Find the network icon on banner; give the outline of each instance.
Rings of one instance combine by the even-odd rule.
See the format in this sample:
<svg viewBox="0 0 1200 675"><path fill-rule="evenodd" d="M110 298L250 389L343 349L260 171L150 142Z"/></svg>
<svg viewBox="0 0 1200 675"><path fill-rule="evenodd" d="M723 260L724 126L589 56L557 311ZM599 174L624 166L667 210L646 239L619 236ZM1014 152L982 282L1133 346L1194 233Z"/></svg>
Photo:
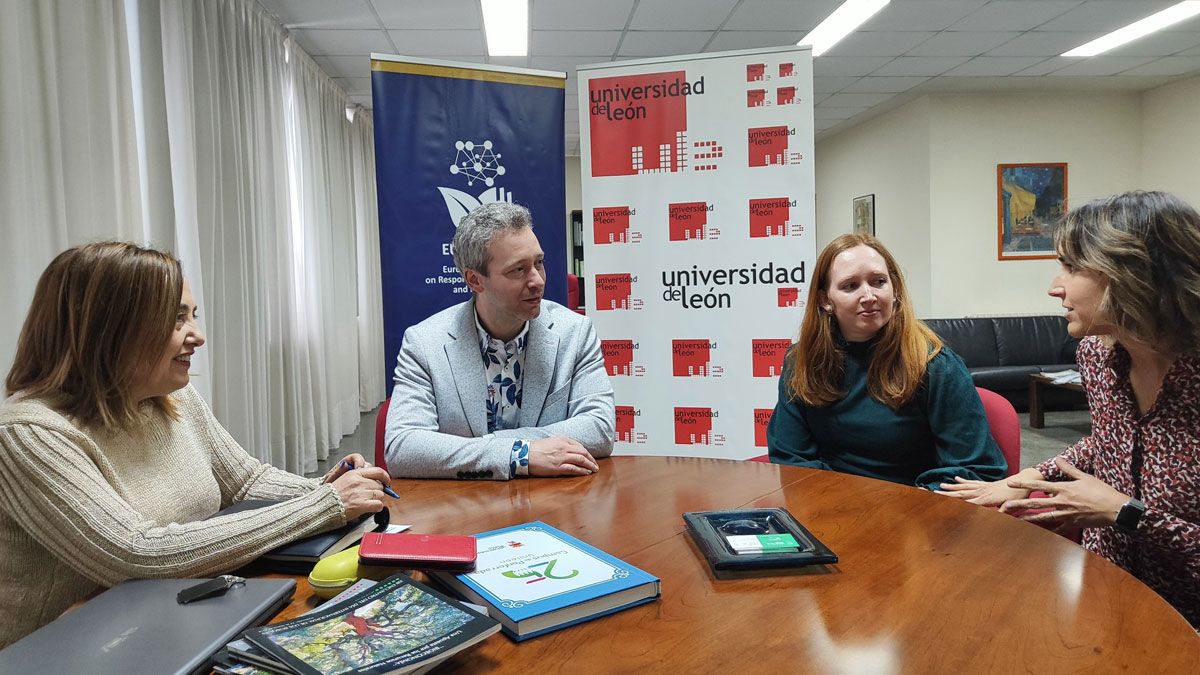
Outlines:
<svg viewBox="0 0 1200 675"><path fill-rule="evenodd" d="M745 458L762 453L763 431L777 400L779 376L800 324L815 257L812 84L811 50L791 47L581 66L579 97L584 218L593 224L584 240L590 316L595 323L619 411L616 453Z"/></svg>
<svg viewBox="0 0 1200 675"><path fill-rule="evenodd" d="M460 141L455 142L457 156L449 168L449 174L467 177L467 186L472 186L476 182L482 182L487 186L494 186L497 177L505 175L505 167L499 163L501 155L493 152L493 143L489 139L477 144L472 141ZM484 191L477 196L449 187L438 187L446 205L452 225L457 228L462 218L475 208L483 204L495 202L513 202L513 194L498 186Z"/></svg>

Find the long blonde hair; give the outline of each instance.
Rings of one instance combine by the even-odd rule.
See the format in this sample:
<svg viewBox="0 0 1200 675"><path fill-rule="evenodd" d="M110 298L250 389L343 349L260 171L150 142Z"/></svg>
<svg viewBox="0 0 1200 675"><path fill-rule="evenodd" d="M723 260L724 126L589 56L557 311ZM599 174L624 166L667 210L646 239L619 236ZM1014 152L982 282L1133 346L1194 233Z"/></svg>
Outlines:
<svg viewBox="0 0 1200 675"><path fill-rule="evenodd" d="M1105 319L1144 341L1161 345L1160 351L1172 354L1195 354L1200 348L1200 213L1177 197L1164 192L1133 191L1091 201L1070 211L1055 232L1055 247L1063 262L1101 275L1108 281L1099 308Z"/></svg>
<svg viewBox="0 0 1200 675"><path fill-rule="evenodd" d="M836 318L821 311L822 298L828 291L830 273L834 259L842 252L861 245L869 246L884 257L897 304L892 317L881 331L868 368L868 392L872 397L895 410L911 399L923 382L929 361L941 351L944 343L915 316L902 272L890 252L873 236L858 234L844 234L831 241L819 255L810 287L798 343L789 353L791 376L788 385L791 396L810 406L826 406L843 398L844 350L839 344Z"/></svg>
<svg viewBox="0 0 1200 675"><path fill-rule="evenodd" d="M182 292L183 277L179 261L169 254L123 242L103 242L74 247L59 254L42 273L20 335L14 361L5 383L8 395L19 392L32 397L46 397L57 408L85 425L126 426L136 419L140 402L134 399L133 387L137 377L160 357L173 329ZM153 406L174 417L173 403L166 395L151 399Z"/></svg>

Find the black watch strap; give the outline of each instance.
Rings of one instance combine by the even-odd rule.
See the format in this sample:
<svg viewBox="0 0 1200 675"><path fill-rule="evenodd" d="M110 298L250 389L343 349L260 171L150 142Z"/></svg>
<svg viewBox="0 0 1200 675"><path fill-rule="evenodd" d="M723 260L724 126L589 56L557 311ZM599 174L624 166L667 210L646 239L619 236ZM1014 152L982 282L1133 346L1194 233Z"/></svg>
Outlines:
<svg viewBox="0 0 1200 675"><path fill-rule="evenodd" d="M1131 534L1137 532L1137 527L1146 510L1146 506L1140 499L1132 498L1122 506L1118 513L1115 524L1118 530Z"/></svg>

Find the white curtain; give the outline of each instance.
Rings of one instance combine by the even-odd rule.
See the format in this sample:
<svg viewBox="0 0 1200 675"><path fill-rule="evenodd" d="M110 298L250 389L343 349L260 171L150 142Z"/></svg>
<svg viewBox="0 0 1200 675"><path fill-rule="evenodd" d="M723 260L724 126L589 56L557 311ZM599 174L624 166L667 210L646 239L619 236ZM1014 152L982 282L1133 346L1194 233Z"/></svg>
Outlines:
<svg viewBox="0 0 1200 675"><path fill-rule="evenodd" d="M41 271L56 254L72 245L107 238L142 240L136 136L124 11L121 3L84 0L48 2L14 2L0 1L0 243L0 359L0 380L8 373L22 322Z"/></svg>
<svg viewBox="0 0 1200 675"><path fill-rule="evenodd" d="M51 0L38 3L0 3L0 33L5 113L0 125L5 235L17 245L3 255L8 288L3 299L6 316L23 316L36 278L50 256L69 245L97 237L138 240L177 251L200 304L209 357L194 363L196 386L209 398L219 419L252 455L290 471L310 472L383 396L382 330L373 154L369 123L347 121L347 98L252 0L130 0L106 2ZM20 320L0 330L2 357L10 360ZM25 68L30 52L38 56L38 69ZM25 107L14 116L7 111L11 100Z"/></svg>

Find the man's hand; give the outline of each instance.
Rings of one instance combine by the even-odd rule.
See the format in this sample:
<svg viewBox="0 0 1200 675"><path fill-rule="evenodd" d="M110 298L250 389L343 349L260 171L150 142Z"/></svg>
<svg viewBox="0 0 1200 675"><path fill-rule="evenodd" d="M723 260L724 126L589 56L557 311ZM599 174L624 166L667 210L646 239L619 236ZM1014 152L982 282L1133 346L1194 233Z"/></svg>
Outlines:
<svg viewBox="0 0 1200 675"><path fill-rule="evenodd" d="M588 450L577 441L568 437L558 436L530 441L529 462L529 475L534 476L562 476L589 475L599 470L597 463Z"/></svg>

